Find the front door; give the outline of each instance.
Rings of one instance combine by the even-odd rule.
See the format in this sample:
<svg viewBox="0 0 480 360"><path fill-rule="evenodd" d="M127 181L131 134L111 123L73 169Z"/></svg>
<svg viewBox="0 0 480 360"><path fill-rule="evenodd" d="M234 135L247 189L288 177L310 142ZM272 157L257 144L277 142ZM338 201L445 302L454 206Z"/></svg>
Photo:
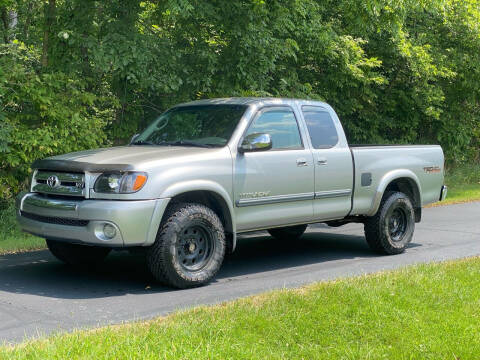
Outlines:
<svg viewBox="0 0 480 360"><path fill-rule="evenodd" d="M242 231L310 221L313 216L312 204L314 193L314 170L312 153L304 144L299 128L297 119L292 108L288 106L277 106L260 109L255 116L244 136L255 133L266 133L270 135L272 140L272 149L260 152L237 153L234 165L234 195L236 210L237 231Z"/></svg>

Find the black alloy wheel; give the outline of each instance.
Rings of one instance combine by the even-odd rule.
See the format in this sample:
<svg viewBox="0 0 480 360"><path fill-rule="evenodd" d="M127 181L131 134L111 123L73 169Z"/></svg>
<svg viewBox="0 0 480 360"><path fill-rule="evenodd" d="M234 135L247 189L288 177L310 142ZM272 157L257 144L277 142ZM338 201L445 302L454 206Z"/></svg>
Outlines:
<svg viewBox="0 0 480 360"><path fill-rule="evenodd" d="M215 245L212 232L202 223L194 224L186 228L180 236L176 244L177 253L179 262L184 269L188 271L197 271L201 269L206 265L207 265L214 251Z"/></svg>
<svg viewBox="0 0 480 360"><path fill-rule="evenodd" d="M225 232L221 220L214 211L202 204L192 203L174 203L168 207L154 243L147 251L147 264L154 277L160 282L166 285L178 288L188 288L202 285L208 283L216 274L220 268L224 258L226 247Z"/></svg>
<svg viewBox="0 0 480 360"><path fill-rule="evenodd" d="M373 216L365 220L364 225L365 236L368 244L372 250L385 254L398 254L404 252L408 245L411 241L413 236L415 225L415 218L413 205L409 197L404 193L391 191L384 194L377 213Z"/></svg>
<svg viewBox="0 0 480 360"><path fill-rule="evenodd" d="M407 229L407 215L403 208L398 207L394 209L389 218L389 229L390 235L393 241L397 242L402 240L405 233Z"/></svg>

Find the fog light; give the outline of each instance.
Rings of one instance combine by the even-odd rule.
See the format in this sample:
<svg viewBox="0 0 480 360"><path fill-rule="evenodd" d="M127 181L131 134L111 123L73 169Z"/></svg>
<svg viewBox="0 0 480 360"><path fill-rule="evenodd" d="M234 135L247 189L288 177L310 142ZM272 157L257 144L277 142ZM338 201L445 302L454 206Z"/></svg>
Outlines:
<svg viewBox="0 0 480 360"><path fill-rule="evenodd" d="M103 228L103 233L105 237L105 238L110 239L114 238L116 235L116 230L114 226L110 224L105 224Z"/></svg>

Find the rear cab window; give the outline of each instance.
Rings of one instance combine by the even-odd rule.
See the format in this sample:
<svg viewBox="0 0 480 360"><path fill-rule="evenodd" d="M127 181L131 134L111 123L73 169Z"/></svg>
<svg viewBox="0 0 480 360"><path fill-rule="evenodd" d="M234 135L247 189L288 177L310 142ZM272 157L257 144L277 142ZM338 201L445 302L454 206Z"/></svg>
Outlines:
<svg viewBox="0 0 480 360"><path fill-rule="evenodd" d="M312 145L314 149L328 149L333 147L338 143L339 139L335 124L329 112L324 108L316 106L302 106L302 111L308 130Z"/></svg>

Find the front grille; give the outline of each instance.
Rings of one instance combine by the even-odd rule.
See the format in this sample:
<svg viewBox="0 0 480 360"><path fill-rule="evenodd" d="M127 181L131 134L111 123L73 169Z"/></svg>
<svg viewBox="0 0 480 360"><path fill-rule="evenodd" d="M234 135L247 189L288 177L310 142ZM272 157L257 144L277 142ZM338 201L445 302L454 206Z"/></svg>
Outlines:
<svg viewBox="0 0 480 360"><path fill-rule="evenodd" d="M79 185L78 187L76 182L63 181L62 180L60 184L64 186L73 187L83 188L84 184L82 183L77 183L82 185ZM47 184L47 180L43 179L36 179L36 182L40 184Z"/></svg>
<svg viewBox="0 0 480 360"><path fill-rule="evenodd" d="M82 173L76 173L54 172L42 170L38 170L33 178L32 191L40 193L66 196L85 196L85 175Z"/></svg>
<svg viewBox="0 0 480 360"><path fill-rule="evenodd" d="M38 215L22 211L21 212L21 216L22 216L29 219L41 222L60 225L73 226L87 226L89 222L88 220L82 220L66 218L54 217L50 217Z"/></svg>

